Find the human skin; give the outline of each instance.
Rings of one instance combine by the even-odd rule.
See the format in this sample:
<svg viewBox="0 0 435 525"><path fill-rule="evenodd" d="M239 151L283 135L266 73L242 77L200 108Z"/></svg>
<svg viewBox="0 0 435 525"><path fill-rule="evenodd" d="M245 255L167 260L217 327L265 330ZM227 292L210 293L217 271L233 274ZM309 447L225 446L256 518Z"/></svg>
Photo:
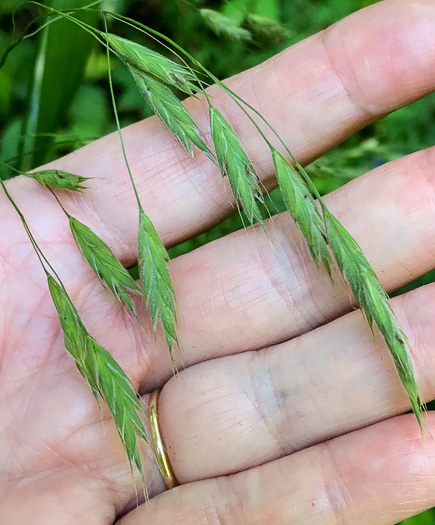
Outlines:
<svg viewBox="0 0 435 525"><path fill-rule="evenodd" d="M181 486L167 492L147 446L143 446L143 464L151 502L136 507L139 476L132 477L110 414L104 411L104 423L92 394L65 349L56 313L48 292L45 277L18 218L3 194L0 198L0 452L0 517L4 525L117 525L314 524L390 525L435 505L435 417L430 413L424 418L425 440L413 415L402 415L410 406L384 342L370 331L338 275L332 284L324 268L316 269L298 232L286 213L265 222L271 244L260 228L235 233L169 262L178 304L178 323L183 369L173 378L170 359L161 331L155 338L148 324L141 329L105 291L77 251L65 217L51 195L29 178L18 177L7 184L47 257L59 273L91 334L115 356L147 401L152 391L160 387L159 418L169 457ZM268 117L301 163L310 162L367 124L435 90L435 6L433 1L389 0L363 10L229 81L231 87ZM389 293L433 268L435 248L435 149L428 149L379 167L324 198L328 205L359 242ZM235 210L218 170L199 153L192 162L157 119L151 118L123 130L126 150L144 207L167 246L175 245L217 224ZM54 162L51 166L93 178L90 190L80 195L58 193L68 211L99 234L127 267L136 261L137 209L116 133ZM426 401L435 397L435 285L429 285L392 300L394 310L415 351L413 355L418 382ZM268 149L229 100L216 93L222 109L242 138L267 189L276 185ZM205 130L207 110L202 101L188 100L187 105Z"/></svg>

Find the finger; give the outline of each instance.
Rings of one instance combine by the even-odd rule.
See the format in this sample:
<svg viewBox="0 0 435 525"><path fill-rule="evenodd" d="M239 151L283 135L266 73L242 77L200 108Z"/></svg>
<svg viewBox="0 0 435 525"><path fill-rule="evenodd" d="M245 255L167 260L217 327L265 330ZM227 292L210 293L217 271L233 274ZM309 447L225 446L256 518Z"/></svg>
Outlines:
<svg viewBox="0 0 435 525"><path fill-rule="evenodd" d="M174 473L182 483L219 476L247 469L305 448L314 444L410 410L410 404L399 378L388 350L379 334L375 338L358 310L331 323L291 341L256 352L250 352L207 362L184 371L164 386L159 401L159 420ZM411 342L417 378L426 402L435 397L434 322L432 313L435 305L435 283L395 299L393 303L400 323Z"/></svg>
<svg viewBox="0 0 435 525"><path fill-rule="evenodd" d="M211 358L260 348L288 340L326 323L352 309L351 293L338 274L332 283L324 268L315 267L298 230L291 222L288 214L281 214L268 224L269 239L260 231L238 232L207 245L170 263L178 304L179 338L184 366L188 366ZM432 174L435 152L433 148L382 166L329 195L325 200L330 208L357 239L387 290L392 291L433 268L435 247L435 186ZM163 337L155 339L142 339L149 360L142 369L142 387L148 391L162 384L172 374Z"/></svg>
<svg viewBox="0 0 435 525"><path fill-rule="evenodd" d="M248 101L256 106L276 128L300 162L307 163L342 141L356 130L376 119L433 91L435 86L435 6L431 0L397 0L382 2L348 17L330 28L290 48L262 65L230 80L229 85ZM168 245L172 245L207 229L235 210L217 169L199 153L195 161L190 159L157 119L151 118L127 128L123 132L128 158L138 186L142 204ZM112 134L54 163L55 167L95 178L92 191L84 195L62 196L70 211L89 224L113 244L116 252L127 263L134 260L136 250L137 209L122 154L118 134ZM275 184L272 162L267 147L241 112L216 90L212 88L212 96L223 100L223 109L243 140L266 185L270 188ZM207 133L207 109L204 103L193 99L186 103Z"/></svg>
<svg viewBox="0 0 435 525"><path fill-rule="evenodd" d="M166 492L151 500L150 505L143 505L119 521L117 525L137 525L150 522L156 525L173 525L181 523L194 523L198 525L209 525L213 523L229 523L236 525L273 523L277 525L297 524L348 525L391 525L425 510L435 505L435 444L431 432L435 432L435 416L431 413L428 417L427 436L423 441L412 415L401 416L315 446L279 460L235 475L188 484Z"/></svg>

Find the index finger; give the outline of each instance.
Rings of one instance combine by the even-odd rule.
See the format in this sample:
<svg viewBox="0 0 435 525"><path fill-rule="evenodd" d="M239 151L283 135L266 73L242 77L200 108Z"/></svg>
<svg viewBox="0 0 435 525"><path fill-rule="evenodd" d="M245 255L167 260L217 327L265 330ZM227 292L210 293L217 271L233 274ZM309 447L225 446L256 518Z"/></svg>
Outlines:
<svg viewBox="0 0 435 525"><path fill-rule="evenodd" d="M349 16L326 30L295 45L258 67L230 79L227 84L242 97L259 109L278 131L301 163L309 162L372 121L433 91L435 87L435 6L432 0L387 0ZM206 157L197 151L195 160L189 158L156 116L123 129L123 134L128 158L136 181L143 206L168 246L176 244L212 227L235 210L230 193L225 190L220 173ZM63 196L64 202L69 211L84 221L112 245L116 254L127 264L135 261L137 222L137 209L123 158L118 135L114 133L53 163L53 167L95 178L92 190L82 196ZM222 102L224 111L243 141L266 187L271 188L275 185L273 165L266 145L237 107L214 86L210 93ZM205 134L208 128L206 103L190 98L186 103Z"/></svg>

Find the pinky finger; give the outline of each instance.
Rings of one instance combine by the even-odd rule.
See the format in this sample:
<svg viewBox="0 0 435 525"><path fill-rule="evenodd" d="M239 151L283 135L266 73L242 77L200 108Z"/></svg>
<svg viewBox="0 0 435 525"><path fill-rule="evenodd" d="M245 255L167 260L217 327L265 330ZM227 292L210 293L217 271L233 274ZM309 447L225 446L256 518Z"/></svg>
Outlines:
<svg viewBox="0 0 435 525"><path fill-rule="evenodd" d="M413 415L400 416L314 446L281 459L234 475L187 484L161 494L124 517L117 525L137 525L147 523L155 525L215 525L220 524L243 525L262 525L270 523L277 525L299 524L308 525L335 525L339 523L347 525L391 525L425 510L435 504L435 441L431 434L435 429L435 414L428 413L425 424L425 440L422 436Z"/></svg>

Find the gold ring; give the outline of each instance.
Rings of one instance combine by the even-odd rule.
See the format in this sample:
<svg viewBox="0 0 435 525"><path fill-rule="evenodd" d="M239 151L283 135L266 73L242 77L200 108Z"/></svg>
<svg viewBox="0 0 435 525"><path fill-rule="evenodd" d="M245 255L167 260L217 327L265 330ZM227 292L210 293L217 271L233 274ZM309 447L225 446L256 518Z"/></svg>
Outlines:
<svg viewBox="0 0 435 525"><path fill-rule="evenodd" d="M149 418L153 443L153 447L157 464L166 485L167 489L171 489L179 485L171 466L165 450L164 444L162 439L158 422L157 408L158 398L161 390L155 390L151 395L149 401Z"/></svg>

